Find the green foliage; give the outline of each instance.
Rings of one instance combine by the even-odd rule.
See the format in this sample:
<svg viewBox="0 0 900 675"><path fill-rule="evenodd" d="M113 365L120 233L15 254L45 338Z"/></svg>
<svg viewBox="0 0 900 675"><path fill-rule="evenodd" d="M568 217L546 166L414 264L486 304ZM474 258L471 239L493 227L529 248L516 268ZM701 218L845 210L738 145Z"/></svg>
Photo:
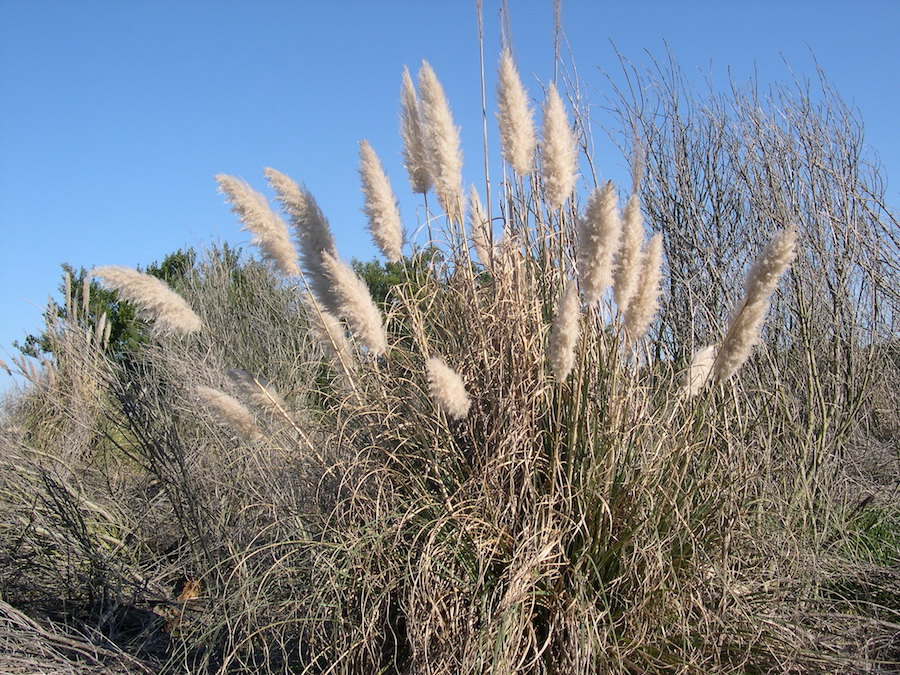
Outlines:
<svg viewBox="0 0 900 675"><path fill-rule="evenodd" d="M351 264L353 269L366 283L374 301L379 305L390 304L395 298L391 290L412 279L421 278L423 272L431 266L440 262L444 257L438 248L430 246L413 256L406 256L399 262L383 262L375 258L367 262L363 262L353 258Z"/></svg>

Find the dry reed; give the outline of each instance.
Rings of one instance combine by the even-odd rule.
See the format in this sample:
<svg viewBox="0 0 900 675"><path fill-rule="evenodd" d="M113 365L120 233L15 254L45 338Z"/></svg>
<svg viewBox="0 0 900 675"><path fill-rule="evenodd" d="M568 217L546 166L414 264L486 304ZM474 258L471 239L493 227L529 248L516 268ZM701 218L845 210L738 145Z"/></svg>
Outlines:
<svg viewBox="0 0 900 675"><path fill-rule="evenodd" d="M428 165L438 199L451 222L462 223L464 197L463 193L461 172L463 159L460 144L459 130L454 124L451 111L442 86L428 62L423 61L418 74L419 96L419 107L423 140L427 155Z"/></svg>
<svg viewBox="0 0 900 675"><path fill-rule="evenodd" d="M396 200L388 178L385 174L381 163L368 141L364 140L360 144L360 172L365 200L364 211L368 219L368 227L375 243L389 262L398 262L402 257L403 234L400 215Z"/></svg>
<svg viewBox="0 0 900 675"><path fill-rule="evenodd" d="M589 305L598 301L612 282L613 257L618 249L621 232L621 222L618 211L614 184L610 181L592 193L585 212L578 225L577 254L577 267L579 280L585 301Z"/></svg>
<svg viewBox="0 0 900 675"><path fill-rule="evenodd" d="M548 204L552 210L558 210L574 191L577 175L577 143L566 113L564 105L555 85L552 83L548 86L543 107L543 118L541 152L541 165L543 184Z"/></svg>
<svg viewBox="0 0 900 675"><path fill-rule="evenodd" d="M536 138L532 111L529 105L527 93L522 84L511 53L509 49L504 49L500 58L497 92L498 119L501 148L504 157L516 174L523 176L531 172L533 166Z"/></svg>
<svg viewBox="0 0 900 675"><path fill-rule="evenodd" d="M228 175L220 174L215 177L221 191L231 203L233 212L237 214L243 224L243 229L249 231L253 234L252 244L258 246L264 258L273 262L277 270L285 276L294 276L300 272L297 260L297 252L290 240L290 236L286 225L282 219L272 211L265 197L251 188L243 181Z"/></svg>
<svg viewBox="0 0 900 675"><path fill-rule="evenodd" d="M203 323L183 298L176 293L163 281L130 268L119 266L101 266L92 270L91 276L100 278L104 285L117 291L121 297L131 302L136 306L139 316L152 321L154 330L161 334L178 335L186 335L203 329Z"/></svg>
<svg viewBox="0 0 900 675"><path fill-rule="evenodd" d="M454 420L461 420L468 415L471 405L471 399L460 376L439 357L431 357L426 362L426 370L430 394L440 409Z"/></svg>
<svg viewBox="0 0 900 675"><path fill-rule="evenodd" d="M428 161L421 123L418 100L408 68L404 68L402 77L401 100L401 135L403 144L402 148L404 163L409 179L411 188L414 193L424 194L431 188L433 183L428 166Z"/></svg>
<svg viewBox="0 0 900 675"><path fill-rule="evenodd" d="M326 253L322 256L324 269L331 282L330 294L334 301L339 315L345 318L351 331L369 351L375 357L383 355L387 350L387 342L381 314L373 301L368 287L364 281L354 273L351 267L333 255Z"/></svg>
<svg viewBox="0 0 900 675"><path fill-rule="evenodd" d="M714 368L715 376L720 380L728 379L736 373L752 354L754 348L760 341L760 331L769 309L772 294L776 291L780 279L794 259L797 233L793 227L777 232L757 258L745 281L743 300L732 314L727 331L717 355Z"/></svg>

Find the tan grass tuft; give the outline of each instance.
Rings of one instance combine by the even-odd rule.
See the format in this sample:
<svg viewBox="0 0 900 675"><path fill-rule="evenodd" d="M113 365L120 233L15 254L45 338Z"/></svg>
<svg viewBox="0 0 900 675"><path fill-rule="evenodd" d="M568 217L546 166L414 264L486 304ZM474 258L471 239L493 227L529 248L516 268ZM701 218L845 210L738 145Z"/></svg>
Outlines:
<svg viewBox="0 0 900 675"><path fill-rule="evenodd" d="M426 370L430 394L440 409L452 419L459 420L467 416L471 405L471 401L460 376L439 357L432 357L426 361Z"/></svg>
<svg viewBox="0 0 900 675"><path fill-rule="evenodd" d="M248 184L232 176L220 174L215 177L221 191L232 205L232 211L237 214L243 224L243 229L253 234L252 243L260 249L264 258L272 262L280 274L287 276L297 275L300 271L297 260L297 252L292 243L286 224L270 207L265 197L251 188Z"/></svg>
<svg viewBox="0 0 900 675"><path fill-rule="evenodd" d="M366 283L354 273L350 266L331 254L325 253L322 258L325 270L331 281L331 291L336 303L339 314L347 320L350 330L370 352L374 356L380 356L387 351L387 343L381 313L374 303Z"/></svg>
<svg viewBox="0 0 900 675"><path fill-rule="evenodd" d="M196 391L202 401L213 415L221 422L233 430L240 438L250 441L256 441L261 439L262 435L257 426L254 417L247 408L235 398L221 391L205 386L197 386Z"/></svg>
<svg viewBox="0 0 900 675"><path fill-rule="evenodd" d="M558 301L550 335L549 350L549 359L551 370L555 378L561 382L567 378L575 364L575 348L578 340L580 327L580 301L577 287L574 282L568 281L561 293Z"/></svg>
<svg viewBox="0 0 900 675"><path fill-rule="evenodd" d="M584 294L586 303L591 304L599 300L612 281L613 259L619 245L621 233L621 220L618 213L616 192L612 181L595 190L589 199L584 216L580 220L578 226L577 253L577 268L581 289Z"/></svg>
<svg viewBox="0 0 900 675"><path fill-rule="evenodd" d="M428 165L427 154L422 131L418 99L408 69L404 68L402 78L401 101L401 135L403 143L403 152L404 164L408 174L412 192L424 194L432 187L432 180Z"/></svg>
<svg viewBox="0 0 900 675"><path fill-rule="evenodd" d="M559 209L574 190L577 176L577 143L555 84L551 83L548 88L543 108L543 114L541 167L546 198L552 209Z"/></svg>
<svg viewBox="0 0 900 675"><path fill-rule="evenodd" d="M375 243L389 262L401 261L403 238L401 220L395 196L378 157L366 139L360 142L360 172L365 198L364 211L368 219L368 227Z"/></svg>
<svg viewBox="0 0 900 675"><path fill-rule="evenodd" d="M497 115L499 124L501 148L504 157L515 173L521 176L530 173L533 167L536 138L532 111L529 105L527 94L523 86L509 49L504 49L500 61L497 93L498 107Z"/></svg>
<svg viewBox="0 0 900 675"><path fill-rule="evenodd" d="M643 222L638 195L636 193L631 195L626 205L623 221L621 246L618 251L613 281L613 287L614 297L620 313L625 314L628 310L638 284L641 270L640 263L641 246L644 234Z"/></svg>
<svg viewBox="0 0 900 675"><path fill-rule="evenodd" d="M462 223L463 205L464 200L461 173L463 159L460 144L459 130L454 124L451 111L442 86L428 62L423 60L418 76L420 101L419 106L424 143L427 155L429 169L439 202L452 222Z"/></svg>
<svg viewBox="0 0 900 675"><path fill-rule="evenodd" d="M107 288L115 289L121 297L135 304L139 317L153 321L153 329L160 334L184 335L199 331L203 328L203 323L190 307L186 301L161 280L127 267L119 266L102 266L92 270L91 276L99 278Z"/></svg>
<svg viewBox="0 0 900 675"><path fill-rule="evenodd" d="M625 327L628 341L633 344L645 334L650 325L658 308L658 302L662 272L663 237L661 233L657 233L650 239L642 256L641 269L636 291L625 317Z"/></svg>
<svg viewBox="0 0 900 675"><path fill-rule="evenodd" d="M777 232L756 260L744 284L744 298L732 316L723 342L716 359L714 368L716 379L723 380L730 378L751 356L754 348L760 341L760 331L769 309L772 295L777 288L780 278L790 265L795 255L797 233L794 227Z"/></svg>

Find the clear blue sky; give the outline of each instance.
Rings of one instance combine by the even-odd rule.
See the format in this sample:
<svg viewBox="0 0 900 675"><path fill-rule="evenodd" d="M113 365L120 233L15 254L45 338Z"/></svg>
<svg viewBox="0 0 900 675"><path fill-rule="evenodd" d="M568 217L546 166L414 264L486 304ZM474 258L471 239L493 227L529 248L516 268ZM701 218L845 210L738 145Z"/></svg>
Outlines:
<svg viewBox="0 0 900 675"><path fill-rule="evenodd" d="M142 0L0 0L0 357L8 361L12 341L40 328L42 307L59 284L61 262L88 267L101 264L145 265L179 248L223 241L241 245L249 240L215 189L214 173L237 174L263 190L262 168L272 166L307 184L330 219L342 257L369 258L376 253L365 234L357 172L357 141L366 137L380 155L399 195L408 230L417 219L400 160L397 126L400 74L405 64L413 71L425 57L443 82L464 140L467 181L482 181L479 63L474 2L463 0L424 1ZM563 4L563 25L582 79L602 91L591 95L600 104L605 80L599 69L617 70L613 43L632 62L647 63L644 50L661 56L666 42L688 73L711 74L724 86L729 70L740 79L756 71L762 84L790 76L782 58L800 75L815 73L811 51L842 95L861 110L869 144L879 150L889 178L889 202L897 205L900 144L897 137L900 0L668 1L566 0ZM539 95L535 79L550 80L553 63L553 0L510 0L512 35L517 61L533 95ZM484 0L486 56L491 81L499 42L498 0ZM603 146L596 161L603 172L614 176L624 161Z"/></svg>

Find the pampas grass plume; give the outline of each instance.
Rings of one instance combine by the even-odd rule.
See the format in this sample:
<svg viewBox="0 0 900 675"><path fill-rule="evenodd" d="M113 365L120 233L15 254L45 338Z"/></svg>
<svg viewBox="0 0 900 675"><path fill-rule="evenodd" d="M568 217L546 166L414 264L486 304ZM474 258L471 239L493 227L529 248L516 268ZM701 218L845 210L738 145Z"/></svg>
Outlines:
<svg viewBox="0 0 900 675"><path fill-rule="evenodd" d="M429 169L439 202L452 222L461 223L463 198L461 173L462 161L459 132L453 121L452 114L442 86L428 62L423 60L418 76L419 92L420 97L419 106L424 144L427 155Z"/></svg>
<svg viewBox="0 0 900 675"><path fill-rule="evenodd" d="M492 246L490 232L490 224L485 213L477 190L473 184L470 189L470 196L468 206L468 212L470 224L470 235L472 244L479 262L485 267L490 267Z"/></svg>
<svg viewBox="0 0 900 675"><path fill-rule="evenodd" d="M249 406L265 411L270 414L285 414L287 407L285 402L272 385L260 376L255 376L243 370L236 369L227 371L227 376L234 386L241 399Z"/></svg>
<svg viewBox="0 0 900 675"><path fill-rule="evenodd" d="M574 282L568 281L565 286L558 301L550 335L549 350L549 359L551 370L555 378L561 382L565 380L575 365L575 349L579 334L580 314L580 306L578 290Z"/></svg>
<svg viewBox="0 0 900 675"><path fill-rule="evenodd" d="M331 291L336 302L339 313L346 319L351 331L374 356L380 356L387 351L387 343L381 314L374 302L366 284L346 263L326 252L322 257L325 270L332 282Z"/></svg>
<svg viewBox="0 0 900 675"><path fill-rule="evenodd" d="M585 296L585 303L592 304L598 300L611 283L613 260L619 245L621 233L621 220L618 213L617 200L614 184L610 181L596 189L589 199L584 216L579 220L577 238L577 269L582 291Z"/></svg>
<svg viewBox="0 0 900 675"><path fill-rule="evenodd" d="M545 193L551 209L559 209L574 190L577 172L577 143L569 122L562 100L555 85L551 83L548 88L543 108L542 147L542 171Z"/></svg>
<svg viewBox="0 0 900 675"><path fill-rule="evenodd" d="M331 284L323 266L323 254L327 253L336 256L336 248L329 224L310 192L287 176L271 168L265 168L264 173L269 183L290 219L300 250L300 258L306 277L306 282L319 300L330 310L334 309L334 300L330 295Z"/></svg>
<svg viewBox="0 0 900 675"><path fill-rule="evenodd" d="M625 328L628 341L633 344L645 334L650 325L658 308L662 270L663 237L661 233L657 233L650 240L642 256L641 269L636 291L634 296L625 315Z"/></svg>
<svg viewBox="0 0 900 675"><path fill-rule="evenodd" d="M688 397L692 397L699 393L704 388L711 378L717 354L717 349L715 345L710 345L702 348L696 351L688 368L685 374L683 384L683 391Z"/></svg>
<svg viewBox="0 0 900 675"><path fill-rule="evenodd" d="M528 174L532 170L536 140L532 111L529 106L527 94L522 84L509 48L503 50L500 61L497 93L498 109L498 119L502 154L515 173L521 176Z"/></svg>
<svg viewBox="0 0 900 675"><path fill-rule="evenodd" d="M243 224L243 229L253 234L252 244L258 246L264 258L272 262L280 273L286 276L294 276L300 272L297 260L297 253L291 241L287 226L281 218L271 210L265 197L252 189L249 185L233 176L220 174L215 177L221 191L232 205L232 211L237 214Z"/></svg>
<svg viewBox="0 0 900 675"><path fill-rule="evenodd" d="M307 310L307 314L310 320L310 326L328 356L346 371L352 367L351 348L343 325L337 317L328 311L317 302L312 294L306 294L304 300Z"/></svg>
<svg viewBox="0 0 900 675"><path fill-rule="evenodd" d="M441 410L451 418L457 420L463 419L468 413L471 405L471 401L460 376L439 357L432 357L426 361L426 371L430 394Z"/></svg>
<svg viewBox="0 0 900 675"><path fill-rule="evenodd" d="M432 179L428 167L427 154L424 141L417 95L408 69L404 68L402 77L401 100L401 135L403 143L403 154L404 164L408 174L412 192L424 194L432 187Z"/></svg>
<svg viewBox="0 0 900 675"><path fill-rule="evenodd" d="M760 331L769 309L772 295L775 291L781 277L790 265L795 255L797 233L794 227L777 232L759 255L746 279L744 286L745 294L741 303L731 317L726 335L716 359L714 369L717 379L724 380L733 376L752 354L753 349L760 340Z"/></svg>
<svg viewBox="0 0 900 675"><path fill-rule="evenodd" d="M360 174L365 198L364 211L368 219L368 227L375 243L389 262L401 261L403 237L401 221L396 199L378 156L366 139L360 142Z"/></svg>
<svg viewBox="0 0 900 675"><path fill-rule="evenodd" d="M221 391L205 386L197 386L196 391L202 401L213 415L222 423L228 426L240 437L249 441L259 440L262 436L250 411L235 398Z"/></svg>
<svg viewBox="0 0 900 675"><path fill-rule="evenodd" d="M203 323L190 307L187 302L160 279L123 266L102 266L91 270L91 276L100 278L106 287L116 290L120 296L134 304L140 317L154 322L154 330L161 334L184 335L199 331L203 328Z"/></svg>
<svg viewBox="0 0 900 675"><path fill-rule="evenodd" d="M624 213L621 245L618 252L613 281L613 287L614 297L620 313L625 314L628 310L638 284L640 276L640 256L644 230L642 217L638 195L634 192L627 202Z"/></svg>

